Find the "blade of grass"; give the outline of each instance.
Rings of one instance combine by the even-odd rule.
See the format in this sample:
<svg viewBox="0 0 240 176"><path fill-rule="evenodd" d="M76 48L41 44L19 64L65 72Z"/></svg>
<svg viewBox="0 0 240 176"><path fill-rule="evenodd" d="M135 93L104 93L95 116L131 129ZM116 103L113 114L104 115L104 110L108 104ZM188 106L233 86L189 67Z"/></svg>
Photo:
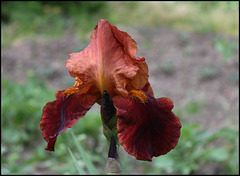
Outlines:
<svg viewBox="0 0 240 176"><path fill-rule="evenodd" d="M88 153L85 151L84 150L81 145L78 141L76 137L72 131L70 131L71 134L73 138L77 148L83 160L83 161L85 164L90 174L98 174L98 173L94 166L89 158Z"/></svg>
<svg viewBox="0 0 240 176"><path fill-rule="evenodd" d="M80 175L81 174L85 174L86 176L86 173L81 167L78 163L76 159L72 153L69 147L68 150L75 165Z"/></svg>

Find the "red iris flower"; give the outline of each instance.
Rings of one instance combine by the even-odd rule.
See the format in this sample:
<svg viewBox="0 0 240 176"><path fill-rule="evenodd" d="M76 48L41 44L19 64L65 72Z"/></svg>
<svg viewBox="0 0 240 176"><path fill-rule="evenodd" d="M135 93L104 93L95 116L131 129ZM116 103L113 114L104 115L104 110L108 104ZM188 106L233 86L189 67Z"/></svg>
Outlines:
<svg viewBox="0 0 240 176"><path fill-rule="evenodd" d="M43 137L48 143L46 150L54 151L54 147L57 137L60 133L73 126L78 120L83 117L94 104L101 101L104 91L108 92L112 99L113 104L116 109L116 114L117 120L116 124L117 134L120 143L128 153L134 156L139 160L144 160L151 161L153 156L157 156L166 154L177 145L180 135L181 124L178 117L172 112L173 104L172 100L164 97L160 98L154 98L153 92L148 80L148 68L144 57L136 57L137 49L137 44L127 33L119 30L107 21L100 19L91 36L91 42L83 51L71 54L65 65L68 69L71 76L76 78L76 82L73 87L60 91L56 91L56 100L45 105L40 123Z"/></svg>

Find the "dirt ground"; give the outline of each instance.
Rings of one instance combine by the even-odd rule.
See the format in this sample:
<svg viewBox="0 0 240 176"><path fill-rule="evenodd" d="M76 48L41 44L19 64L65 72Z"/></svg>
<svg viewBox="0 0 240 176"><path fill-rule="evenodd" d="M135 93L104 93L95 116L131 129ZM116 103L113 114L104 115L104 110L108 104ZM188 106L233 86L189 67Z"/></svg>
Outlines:
<svg viewBox="0 0 240 176"><path fill-rule="evenodd" d="M211 33L202 33L183 32L163 27L152 28L148 27L129 27L116 25L119 29L127 32L138 44L138 56L144 56L149 67L149 80L152 87L157 98L164 96L171 98L173 101L176 109L185 109L190 102L197 102L200 109L198 113L188 113L184 110L181 114L180 118L193 123L201 123L205 130L215 131L223 127L228 127L239 130L239 81L231 81L231 76L235 74L239 75L239 40L235 38L227 36L222 36ZM69 87L73 85L75 81L71 78L65 65L65 61L69 58L70 53L82 51L91 41L83 42L70 31L66 31L61 38L54 38L50 39L38 37L33 39L18 39L9 46L1 49L1 61L2 77L7 78L18 83L24 83L27 79L28 71L31 69L35 71L38 78L43 79L47 78L47 83L48 87L54 90L61 90ZM236 44L233 55L226 63L222 54L215 48L214 39L219 37ZM213 74L205 75L203 70L210 67L217 71Z"/></svg>

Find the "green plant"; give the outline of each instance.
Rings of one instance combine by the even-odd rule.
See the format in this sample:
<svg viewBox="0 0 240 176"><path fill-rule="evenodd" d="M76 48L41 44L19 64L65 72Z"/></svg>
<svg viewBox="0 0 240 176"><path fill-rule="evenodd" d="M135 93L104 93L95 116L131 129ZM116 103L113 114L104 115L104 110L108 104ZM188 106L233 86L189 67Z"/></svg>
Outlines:
<svg viewBox="0 0 240 176"><path fill-rule="evenodd" d="M233 72L228 78L229 81L233 83L238 83L239 81L239 72Z"/></svg>
<svg viewBox="0 0 240 176"><path fill-rule="evenodd" d="M90 158L90 153L88 151L84 150L80 142L81 141L78 141L76 136L75 135L72 131L70 131L71 137L72 137L78 152L80 155L85 167L87 168L88 172L88 173L93 174L98 174L98 172L94 166L91 159ZM73 161L76 166L78 170L79 174L86 174L86 173L82 167L82 165L81 167L77 161L76 157L72 154L71 150L68 148L70 154L73 160Z"/></svg>
<svg viewBox="0 0 240 176"><path fill-rule="evenodd" d="M235 48L236 48L236 43L231 42L223 38L215 38L214 41L214 45L217 51L221 53L223 56L223 58L225 63L228 63L233 56Z"/></svg>
<svg viewBox="0 0 240 176"><path fill-rule="evenodd" d="M200 102L195 100L193 100L189 101L184 107L184 110L189 114L199 114L202 109L204 105L204 102Z"/></svg>
<svg viewBox="0 0 240 176"><path fill-rule="evenodd" d="M219 75L219 70L216 68L211 66L207 66L203 68L202 67L201 74L201 79L205 80L214 78Z"/></svg>
<svg viewBox="0 0 240 176"><path fill-rule="evenodd" d="M2 145L5 149L1 156L6 160L4 169L10 173L20 173L30 169L28 164L24 163L19 166L19 162L22 160L21 153L28 148L30 148L38 144L41 133L39 123L43 106L46 100L51 100L53 91L47 89L44 83L35 77L33 73L29 71L29 80L23 84L20 85L16 83L11 82L3 77L1 83L1 91L2 95L1 100L1 127L3 132L2 135Z"/></svg>
<svg viewBox="0 0 240 176"><path fill-rule="evenodd" d="M3 138L5 144L9 144L23 143L34 139L35 135L39 132L40 125L37 129L35 124L38 124L41 116L41 111L44 105L45 101L49 100L54 98L51 90L46 89L44 83L39 81L34 75L30 75L29 80L25 83L21 85L17 85L16 83L12 83L6 79L1 80L2 95L1 102L1 126L4 131ZM29 133L33 134L31 137ZM11 136L11 138L8 137Z"/></svg>
<svg viewBox="0 0 240 176"><path fill-rule="evenodd" d="M84 39L86 39L84 33L90 29L94 28L95 22L101 18L105 18L108 13L107 8L104 8L106 3L104 2L97 2L75 1L70 1L66 2L60 1L26 1L22 2L14 1L2 1L1 4L1 20L3 28L2 29L3 37L1 41L1 46L6 46L17 38L24 37L39 35L47 37L56 37L61 35L64 30L68 29L72 30L78 34Z"/></svg>
<svg viewBox="0 0 240 176"><path fill-rule="evenodd" d="M219 131L215 133L202 130L200 125L196 124L190 124L183 122L183 126L181 131L181 135L178 146L174 150L169 153L169 155L165 155L155 159L153 165L154 163L155 172L166 173L191 174L195 173L195 172L199 167L201 165L207 164L211 162L219 163L225 167L225 174L236 174L239 172L236 163L238 158L233 155L238 152L237 149L236 140L238 137L238 132L227 128L224 128ZM221 141L221 145L215 145L216 141Z"/></svg>

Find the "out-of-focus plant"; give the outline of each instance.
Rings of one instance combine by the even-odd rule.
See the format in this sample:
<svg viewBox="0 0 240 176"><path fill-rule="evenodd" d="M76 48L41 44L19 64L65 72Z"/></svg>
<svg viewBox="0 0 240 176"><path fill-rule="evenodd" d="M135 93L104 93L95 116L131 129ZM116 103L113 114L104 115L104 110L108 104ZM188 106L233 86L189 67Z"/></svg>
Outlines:
<svg viewBox="0 0 240 176"><path fill-rule="evenodd" d="M234 51L237 45L233 42L229 42L229 41L223 38L215 38L214 41L214 45L217 51L221 53L223 55L223 59L225 63L228 63L232 58L234 54Z"/></svg>
<svg viewBox="0 0 240 176"><path fill-rule="evenodd" d="M99 1L101 2L71 1L26 1L22 2L14 1L1 1L1 21L3 25L2 31L4 36L1 42L2 46L7 45L17 38L25 36L41 35L42 36L60 36L65 29L70 29L77 33L84 39L85 38L83 34L94 26L95 21L99 19L99 16L104 17L108 14L106 8L104 8L105 2Z"/></svg>
<svg viewBox="0 0 240 176"><path fill-rule="evenodd" d="M3 132L1 137L2 137L2 156L5 165L2 169L7 173L17 173L22 172L29 169L27 162L21 165L17 164L22 160L20 153L29 148L33 147L37 144L39 140L35 140L41 135L39 134L40 130L39 126L35 127L39 122L39 116L41 116L41 104L47 99L51 98L52 90L46 90L44 83L40 81L34 76L33 72L29 71L29 79L30 80L21 85L9 81L9 80L2 78L1 83L1 128Z"/></svg>
<svg viewBox="0 0 240 176"><path fill-rule="evenodd" d="M239 72L233 72L228 78L229 81L233 83L238 83L239 81Z"/></svg>
<svg viewBox="0 0 240 176"><path fill-rule="evenodd" d="M30 72L29 81L21 85L16 84L18 83L13 83L6 79L1 80L1 90L2 95L1 102L1 126L4 131L2 138L5 144L9 145L14 144L24 143L32 140L32 143L34 143L36 135L39 136L38 134L40 129L36 128L36 124L40 121L39 116L41 116L41 112L42 106L46 100L49 100L54 96L50 95L53 92L51 90L47 90L43 82L41 82ZM30 132L33 135L29 135Z"/></svg>
<svg viewBox="0 0 240 176"><path fill-rule="evenodd" d="M201 73L201 79L203 80L207 80L217 77L219 75L219 71L218 68L210 66L206 66L202 68Z"/></svg>
<svg viewBox="0 0 240 176"><path fill-rule="evenodd" d="M239 159L238 156L239 151L238 148L238 132L227 128L224 128L219 131L214 133L212 132L204 131L199 124L189 124L185 122L183 124L184 129L181 132L181 136L179 144L176 148L177 150L169 153L169 155L164 156L154 159L154 172L162 173L167 173L190 174L194 174L198 170L200 165L205 165L209 164L213 162L225 168L222 174L238 174L239 171L237 163ZM215 144L219 142L221 144ZM180 160L182 162L176 162Z"/></svg>
<svg viewBox="0 0 240 176"><path fill-rule="evenodd" d="M86 174L86 171L85 173L84 168L86 168L89 174L98 174L98 172L94 165L93 166L93 161L92 157L90 157L91 154L83 148L80 142L72 131L70 129L71 136L74 142L78 152L80 155L81 161L83 166L81 166L78 162L77 158L73 155L70 148L68 148L69 150L69 152L73 160L74 164L75 164L79 174Z"/></svg>

